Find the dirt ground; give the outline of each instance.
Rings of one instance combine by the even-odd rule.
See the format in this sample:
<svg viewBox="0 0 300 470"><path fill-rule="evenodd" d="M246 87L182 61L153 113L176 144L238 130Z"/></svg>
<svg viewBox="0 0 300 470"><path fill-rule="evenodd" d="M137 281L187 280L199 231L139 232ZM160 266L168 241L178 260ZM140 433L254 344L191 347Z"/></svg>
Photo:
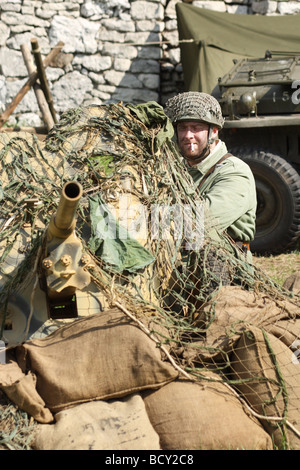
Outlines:
<svg viewBox="0 0 300 470"><path fill-rule="evenodd" d="M292 274L298 271L300 272L300 250L295 251L278 255L262 256L254 256L253 261L254 265L261 269L275 282L281 286L287 278Z"/></svg>

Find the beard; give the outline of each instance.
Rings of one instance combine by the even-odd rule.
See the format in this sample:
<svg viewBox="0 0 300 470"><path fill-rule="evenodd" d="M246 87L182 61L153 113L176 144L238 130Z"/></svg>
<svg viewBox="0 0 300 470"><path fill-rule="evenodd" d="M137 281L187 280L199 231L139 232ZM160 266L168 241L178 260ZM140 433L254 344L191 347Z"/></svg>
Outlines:
<svg viewBox="0 0 300 470"><path fill-rule="evenodd" d="M207 143L204 149L203 149L199 152L192 153L190 152L187 154L182 152L183 155L186 160L191 164L198 164L208 156L210 152L210 145L207 141Z"/></svg>

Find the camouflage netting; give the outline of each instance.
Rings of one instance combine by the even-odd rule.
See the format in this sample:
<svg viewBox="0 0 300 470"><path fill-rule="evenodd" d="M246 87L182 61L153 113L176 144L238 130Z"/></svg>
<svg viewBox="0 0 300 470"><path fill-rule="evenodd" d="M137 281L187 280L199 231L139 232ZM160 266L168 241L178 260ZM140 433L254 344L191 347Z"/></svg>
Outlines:
<svg viewBox="0 0 300 470"><path fill-rule="evenodd" d="M68 110L43 142L29 134L0 134L1 193L0 222L0 253L2 277L0 297L1 313L1 338L9 329L10 321L9 300L12 295L20 295L30 282L41 275L40 259L45 230L57 206L63 183L76 180L83 186L83 196L78 207L76 232L93 261L87 268L94 283L103 295L103 308L116 307L135 321L146 334L151 336L165 355L182 376L196 382L222 383L241 399L248 413L257 419L272 438L276 447L300 448L300 367L297 357L300 328L299 297L283 290L260 270L248 264L243 255L226 236L215 242L213 223L199 208L203 207L201 198L194 189L191 181L171 140L171 128L160 107L152 103L139 106L112 105ZM119 222L104 229L115 228L117 236L113 238L99 234L99 226L110 219L112 213ZM121 236L125 220L130 235L126 240ZM10 266L17 256L20 261L17 268ZM30 313L25 330L31 332ZM14 247L19 236L21 240L16 251Z"/></svg>

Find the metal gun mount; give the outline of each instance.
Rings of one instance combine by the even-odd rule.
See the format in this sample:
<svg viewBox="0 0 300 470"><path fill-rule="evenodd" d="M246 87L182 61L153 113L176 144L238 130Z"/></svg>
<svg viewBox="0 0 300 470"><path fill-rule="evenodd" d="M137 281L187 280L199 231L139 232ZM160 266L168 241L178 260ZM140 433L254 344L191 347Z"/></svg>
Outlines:
<svg viewBox="0 0 300 470"><path fill-rule="evenodd" d="M63 187L58 207L56 212L52 217L47 230L46 239L46 246L41 264L43 269L43 288L46 292L48 309L48 314L50 318L72 318L77 317L76 294L77 289L82 290L90 284L90 276L86 269L85 269L90 262L89 256L83 252L82 243L75 233L76 221L76 211L83 192L82 186L76 181L66 182Z"/></svg>

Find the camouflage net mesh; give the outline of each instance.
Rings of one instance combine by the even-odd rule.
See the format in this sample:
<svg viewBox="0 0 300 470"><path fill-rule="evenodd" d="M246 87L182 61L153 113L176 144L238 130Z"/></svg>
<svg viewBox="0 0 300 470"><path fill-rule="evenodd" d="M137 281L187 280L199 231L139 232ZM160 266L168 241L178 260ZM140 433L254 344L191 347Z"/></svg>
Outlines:
<svg viewBox="0 0 300 470"><path fill-rule="evenodd" d="M1 422L0 435L0 450L31 450L32 437L35 429L35 422L27 413L19 409L0 391L0 418Z"/></svg>
<svg viewBox="0 0 300 470"><path fill-rule="evenodd" d="M300 388L300 368L296 352L300 329L299 314L300 298L280 288L261 270L247 264L242 252L234 256L235 246L226 236L217 243L212 240L209 219L205 217L205 224L191 241L190 234L199 222L198 208L203 204L182 164L181 159L168 135L168 122L152 108L140 108L115 104L107 106L81 108L68 110L43 142L30 134L20 134L13 137L3 133L0 137L0 160L1 170L0 205L1 338L9 328L9 303L11 296L18 294L41 275L40 259L45 230L58 203L62 186L67 181L77 181L83 186L83 196L78 207L76 232L93 261L87 267L93 283L102 294L104 309L115 305L134 319L147 334L151 336L178 370L193 380L218 380L233 388L253 414L273 429L279 429L284 443L288 431L299 440ZM98 196L104 204L115 210L121 224L120 200L125 206L137 241L143 248L134 260L126 258L121 268L109 260L91 241L93 222L91 214L91 201L99 202ZM189 232L175 221L184 213ZM157 211L154 225L144 214L153 214L153 207ZM88 296L81 314L89 314ZM31 319L29 311L25 330L29 332ZM193 246L203 234L201 248ZM13 248L19 237L18 249ZM212 372L211 378L206 374L207 370Z"/></svg>

